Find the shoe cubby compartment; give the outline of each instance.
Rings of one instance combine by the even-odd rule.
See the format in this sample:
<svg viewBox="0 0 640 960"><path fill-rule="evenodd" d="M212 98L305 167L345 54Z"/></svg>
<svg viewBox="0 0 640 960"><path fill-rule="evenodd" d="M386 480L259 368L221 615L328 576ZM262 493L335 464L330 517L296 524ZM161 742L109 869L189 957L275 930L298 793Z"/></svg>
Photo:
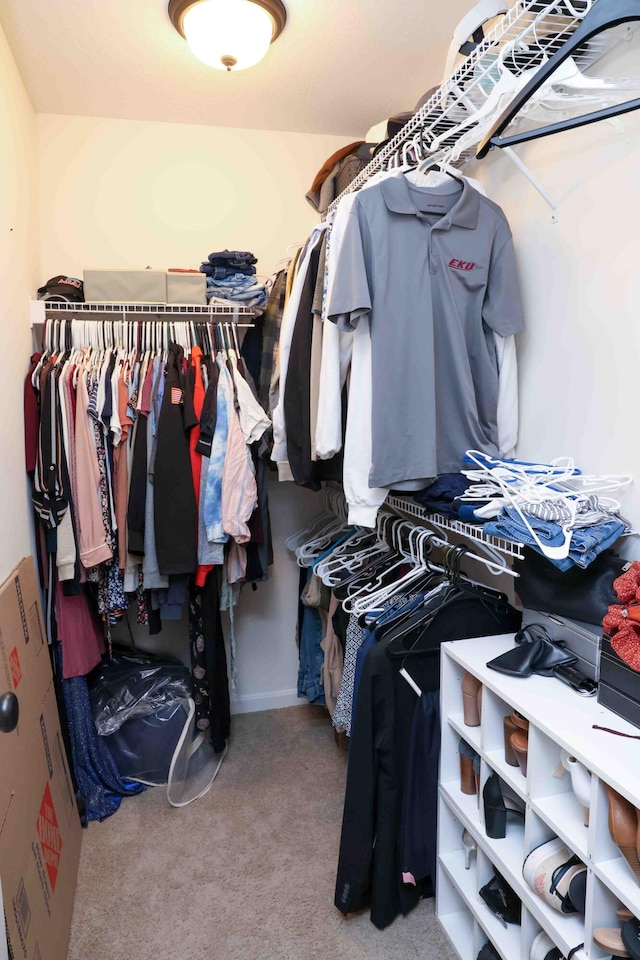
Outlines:
<svg viewBox="0 0 640 960"><path fill-rule="evenodd" d="M486 935L486 939L490 940L505 960L512 960L520 955L521 924L511 923L504 924L490 909L478 893L477 899L478 909L478 920ZM496 872L502 875L509 885L514 886L499 865L479 849L477 857L477 868L478 890L492 879Z"/></svg>
<svg viewBox="0 0 640 960"><path fill-rule="evenodd" d="M593 874L590 879L593 885L592 895L588 900L588 909L591 915L587 917L586 928L593 931L599 928L609 928L620 929L622 921L616 915L616 911L623 905L617 896ZM612 950L603 948L592 939L589 943L585 943L585 952L591 960L609 960L612 954Z"/></svg>
<svg viewBox="0 0 640 960"><path fill-rule="evenodd" d="M531 913L527 910L523 917L523 930L522 939L523 951L521 955L526 960L544 960L550 950L557 946L547 931L543 929ZM541 938L545 938L544 947L540 942ZM535 954L533 954L534 944L536 945L535 950ZM577 957L581 957L580 953Z"/></svg>
<svg viewBox="0 0 640 960"><path fill-rule="evenodd" d="M522 857L520 873L521 881L528 894L527 903L532 914L542 928L563 953L564 956L579 944L584 943L585 916L581 913L563 914L544 900L525 879L523 871L526 855ZM530 808L527 815L526 832L526 846L527 854L558 837L558 833L544 819L540 817ZM580 854L561 837L560 840L569 848L569 855ZM545 878L540 870L541 881L549 887L550 877Z"/></svg>
<svg viewBox="0 0 640 960"><path fill-rule="evenodd" d="M468 826L464 823L441 795L439 801L439 861L458 890L468 903L475 899L477 891L477 831L472 833ZM466 829L476 846L475 851L466 850L462 834Z"/></svg>
<svg viewBox="0 0 640 960"><path fill-rule="evenodd" d="M446 722L442 728L442 742L440 764L440 784L455 805L462 811L467 820L479 827L480 823L477 794L464 793L461 788L460 743L462 739L467 746L476 753L475 748L468 740L460 737L458 730Z"/></svg>
<svg viewBox="0 0 640 960"><path fill-rule="evenodd" d="M437 879L437 891L436 916L443 929L449 938L461 960L475 960L476 956L475 947L477 936L474 916L456 887L454 882L441 861L438 866Z"/></svg>
<svg viewBox="0 0 640 960"><path fill-rule="evenodd" d="M504 781L517 793L524 799L527 791L527 779L522 772L519 765L514 766L507 763L505 749L504 718L513 715L513 706L499 696L485 688L483 695L483 708L482 741L485 755L488 762Z"/></svg>
<svg viewBox="0 0 640 960"><path fill-rule="evenodd" d="M621 849L612 839L609 829L609 800L604 781L599 780L594 800L598 812L595 825L592 856L595 872L613 894L632 911L636 917L640 917L640 884L636 878L631 867L622 853Z"/></svg>
<svg viewBox="0 0 640 960"><path fill-rule="evenodd" d="M450 725L478 752L481 747L481 725L470 725L465 722L465 693L469 696L469 690L463 690L463 684L469 684L468 672L451 662L447 665L449 669L449 674L443 681L447 684L449 708L447 719ZM485 690L480 695L483 700ZM481 704L481 711L485 706ZM470 710L467 706L467 715Z"/></svg>
<svg viewBox="0 0 640 960"><path fill-rule="evenodd" d="M487 836L485 810L483 799L484 785L493 772L500 774L487 764L483 762L482 767L480 801L480 808L482 820L483 842L491 858L495 862L498 869L505 877L512 886L515 878L521 877L521 868L525 850L525 819L512 813L507 816L506 823L506 834L504 838L498 839ZM508 784L505 790L508 796Z"/></svg>
<svg viewBox="0 0 640 960"><path fill-rule="evenodd" d="M530 776L529 790L532 809L551 826L556 834L583 859L589 854L589 829L585 822L589 815L577 798L573 787L574 780L581 797L588 800L589 812L593 803L593 795L597 787L596 778L592 778L584 766L576 761L554 741L537 728L532 727L530 732L529 749ZM564 759L567 769L560 763ZM562 769L562 775L555 775Z"/></svg>

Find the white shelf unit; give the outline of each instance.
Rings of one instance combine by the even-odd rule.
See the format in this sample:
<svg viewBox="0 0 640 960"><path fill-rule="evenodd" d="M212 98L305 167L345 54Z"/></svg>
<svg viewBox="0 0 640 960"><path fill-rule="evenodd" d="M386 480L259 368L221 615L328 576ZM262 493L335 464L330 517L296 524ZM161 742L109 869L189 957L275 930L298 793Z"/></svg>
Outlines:
<svg viewBox="0 0 640 960"><path fill-rule="evenodd" d="M443 643L441 686L442 739L439 796L438 861L436 914L461 960L475 960L483 942L491 941L503 960L529 960L532 942L543 929L565 957L581 943L574 960L603 960L611 956L593 942L592 933L598 926L620 927L615 910L623 904L640 918L640 887L608 831L608 799L603 785L604 781L640 809L640 742L592 729L595 724L638 736L638 730L592 699L582 698L556 679L535 676L525 679L505 676L486 667L488 661L514 646L512 634ZM521 867L528 852L557 835L587 866L587 893L585 914L563 915L546 904L524 881ZM525 821L509 816L505 839L490 839L485 832L481 787L494 771L525 802ZM522 900L522 924L503 927L479 897L479 890L491 877L495 867ZM505 762L503 719L515 709L530 722L527 776ZM564 748L591 771L591 797L588 828L584 826L583 809L573 795L569 774L554 778ZM480 801L460 791L458 744L461 736L481 757ZM474 728L463 724L461 682L467 671L483 683L481 725ZM471 833L478 847L469 871L465 869L462 836L463 827Z"/></svg>

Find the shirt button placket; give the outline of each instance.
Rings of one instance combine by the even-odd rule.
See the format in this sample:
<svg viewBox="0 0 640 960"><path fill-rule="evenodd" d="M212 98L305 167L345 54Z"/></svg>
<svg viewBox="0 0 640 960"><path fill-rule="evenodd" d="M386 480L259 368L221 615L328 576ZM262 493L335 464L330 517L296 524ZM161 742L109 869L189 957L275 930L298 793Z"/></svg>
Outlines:
<svg viewBox="0 0 640 960"><path fill-rule="evenodd" d="M429 267L431 275L436 275L437 271L437 259L434 255L433 247L432 242L432 229L430 226L428 237L429 259Z"/></svg>

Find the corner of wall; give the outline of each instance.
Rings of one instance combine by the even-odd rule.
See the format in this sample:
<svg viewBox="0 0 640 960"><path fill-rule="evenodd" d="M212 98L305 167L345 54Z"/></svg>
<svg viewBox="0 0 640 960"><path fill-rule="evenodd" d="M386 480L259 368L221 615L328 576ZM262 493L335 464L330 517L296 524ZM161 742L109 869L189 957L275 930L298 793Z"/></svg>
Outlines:
<svg viewBox="0 0 640 960"><path fill-rule="evenodd" d="M21 558L32 551L32 541L28 489L24 468L24 438L22 400L22 385L31 346L28 299L38 283L38 242L35 114L4 31L0 27L0 86L4 94L0 104L0 142L3 146L3 176L11 188L0 199L0 261L3 265L3 295L0 304L0 350L3 357L12 357L12 362L3 365L3 416L0 422L0 458L3 492L0 502L0 581L4 579Z"/></svg>

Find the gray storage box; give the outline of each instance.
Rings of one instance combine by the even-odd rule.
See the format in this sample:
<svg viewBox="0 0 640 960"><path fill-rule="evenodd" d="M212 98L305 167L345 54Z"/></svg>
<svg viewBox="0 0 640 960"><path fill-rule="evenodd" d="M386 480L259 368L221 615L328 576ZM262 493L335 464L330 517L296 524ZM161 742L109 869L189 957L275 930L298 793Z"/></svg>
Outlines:
<svg viewBox="0 0 640 960"><path fill-rule="evenodd" d="M133 303L156 303L163 304L167 302L166 276L164 271L146 270L85 270L83 275L85 301L90 302Z"/></svg>
<svg viewBox="0 0 640 960"><path fill-rule="evenodd" d="M167 304L207 305L206 290L206 276L201 273L193 273L166 272Z"/></svg>
<svg viewBox="0 0 640 960"><path fill-rule="evenodd" d="M544 626L552 640L563 642L567 650L577 657L576 668L580 670L588 677L594 681L598 681L599 642L602 635L602 629L594 625L547 613L528 609L523 609L522 627L528 626L533 623L539 623Z"/></svg>

